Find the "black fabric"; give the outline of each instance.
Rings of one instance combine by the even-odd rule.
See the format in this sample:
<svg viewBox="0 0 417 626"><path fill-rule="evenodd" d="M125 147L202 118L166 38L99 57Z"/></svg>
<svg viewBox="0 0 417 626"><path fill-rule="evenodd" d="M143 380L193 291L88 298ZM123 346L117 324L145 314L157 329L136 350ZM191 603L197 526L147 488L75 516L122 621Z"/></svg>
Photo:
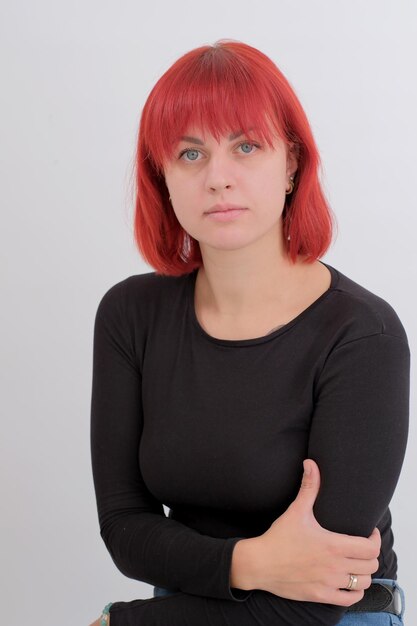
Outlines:
<svg viewBox="0 0 417 626"><path fill-rule="evenodd" d="M350 607L349 607L348 612L380 612L384 611L399 615L400 613L395 610L394 591L392 587L378 583L372 583L370 587L366 589L364 597L358 602Z"/></svg>
<svg viewBox="0 0 417 626"><path fill-rule="evenodd" d="M100 301L95 317L91 414L91 443L92 465L101 536L116 566L127 577L165 588L180 589L175 595L114 603L110 610L111 626L261 626L337 624L347 608L328 604L288 600L260 590L245 591L229 588L231 557L237 540L262 534L298 495L305 457L315 459L321 471L321 488L313 509L318 522L329 530L368 537L376 525L381 530L382 544L378 570L373 577L397 579L397 566L389 506L401 470L408 436L410 353L406 334L398 315L388 303L327 264L332 276L330 289L293 320L261 338L228 341L210 336L199 324L194 309L195 272L179 277L160 276L153 272L128 277L109 288ZM167 518L163 503L171 510Z"/></svg>

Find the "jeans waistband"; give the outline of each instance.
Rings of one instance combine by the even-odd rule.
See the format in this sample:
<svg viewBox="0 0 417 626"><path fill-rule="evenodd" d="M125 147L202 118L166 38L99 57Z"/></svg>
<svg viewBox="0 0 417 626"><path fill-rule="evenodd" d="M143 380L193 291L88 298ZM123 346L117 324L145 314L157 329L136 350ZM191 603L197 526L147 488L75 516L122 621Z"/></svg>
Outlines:
<svg viewBox="0 0 417 626"><path fill-rule="evenodd" d="M402 618L405 610L405 597L403 589L399 585L397 581L392 579L374 578L370 587L365 590L364 597L359 601L347 609L347 612L385 612L394 614Z"/></svg>
<svg viewBox="0 0 417 626"><path fill-rule="evenodd" d="M363 598L358 602L347 609L347 612L390 612L396 614L402 618L405 610L405 593L396 580L383 578L374 578L370 587L366 590ZM154 597L170 595L178 592L178 589L171 589L160 587L154 587Z"/></svg>

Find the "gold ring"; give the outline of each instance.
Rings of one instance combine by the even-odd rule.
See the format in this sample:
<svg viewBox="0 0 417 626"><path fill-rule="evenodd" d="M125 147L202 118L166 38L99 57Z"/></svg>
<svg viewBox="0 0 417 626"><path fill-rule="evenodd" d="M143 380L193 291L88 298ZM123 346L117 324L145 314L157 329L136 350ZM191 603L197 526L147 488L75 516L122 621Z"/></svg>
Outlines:
<svg viewBox="0 0 417 626"><path fill-rule="evenodd" d="M355 589L358 582L358 579L356 575L352 574L350 574L350 580L348 586L345 588L348 590L353 590Z"/></svg>

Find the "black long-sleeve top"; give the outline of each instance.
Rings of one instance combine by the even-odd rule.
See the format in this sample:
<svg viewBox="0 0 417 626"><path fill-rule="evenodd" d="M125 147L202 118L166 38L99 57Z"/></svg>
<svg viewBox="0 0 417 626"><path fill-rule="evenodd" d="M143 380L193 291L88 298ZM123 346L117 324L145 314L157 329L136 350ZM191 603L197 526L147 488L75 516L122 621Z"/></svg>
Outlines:
<svg viewBox="0 0 417 626"><path fill-rule="evenodd" d="M194 307L195 271L179 277L158 275L154 272L131 276L110 287L101 299L95 316L91 413L91 456L100 532L114 563L126 577L179 591L170 596L114 602L110 610L111 626L272 626L337 625L347 607L285 599L265 591L231 589L229 584L232 553L237 540L260 535L288 508L300 489L304 458L313 458L320 468L321 486L313 510L318 523L330 531L368 537L377 525L383 538L376 577L397 579L397 561L393 543L389 505L400 474L407 443L409 407L410 353L405 329L391 305L324 262L331 273L331 287L297 317L267 335L253 339L227 340L210 336L199 324ZM163 503L170 509L166 517Z"/></svg>

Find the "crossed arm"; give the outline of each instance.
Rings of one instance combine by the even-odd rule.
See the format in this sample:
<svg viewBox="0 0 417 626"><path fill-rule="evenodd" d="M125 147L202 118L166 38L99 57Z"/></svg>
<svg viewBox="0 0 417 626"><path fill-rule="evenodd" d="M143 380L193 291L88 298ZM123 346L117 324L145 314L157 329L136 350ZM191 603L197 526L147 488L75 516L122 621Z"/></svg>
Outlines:
<svg viewBox="0 0 417 626"><path fill-rule="evenodd" d="M162 505L148 491L141 475L137 455L141 433L141 384L140 375L128 345L112 320L99 308L95 327L91 435L93 470L101 535L117 567L128 577L151 584L182 589L170 596L114 603L110 611L111 626L196 626L235 626L258 626L264 623L280 626L297 624L330 626L338 623L347 607L320 600L303 600L282 597L262 588L244 590L230 589L230 577L234 548L242 538L219 539L203 535L165 516ZM319 380L315 408L312 418L308 454L319 465L322 481L313 509L315 520L323 528L333 532L368 538L387 508L398 480L405 452L408 430L409 348L401 338L378 333L340 346L330 355ZM330 439L336 443L331 447L322 444ZM305 553L306 567L310 556Z"/></svg>

